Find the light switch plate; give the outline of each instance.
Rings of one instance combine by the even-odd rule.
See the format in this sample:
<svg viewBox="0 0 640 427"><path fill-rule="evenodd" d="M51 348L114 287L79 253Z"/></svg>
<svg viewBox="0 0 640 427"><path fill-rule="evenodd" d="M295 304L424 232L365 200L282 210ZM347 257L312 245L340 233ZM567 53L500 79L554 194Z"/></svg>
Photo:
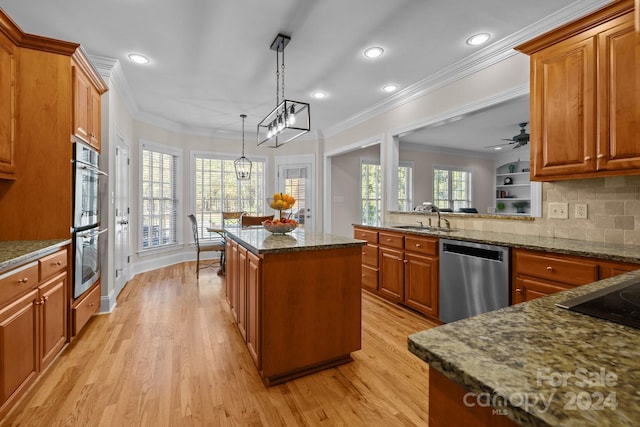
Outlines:
<svg viewBox="0 0 640 427"><path fill-rule="evenodd" d="M560 219L568 219L568 203L549 203L549 218Z"/></svg>
<svg viewBox="0 0 640 427"><path fill-rule="evenodd" d="M586 219L588 216L588 211L587 204L585 203L579 203L575 205L575 218L578 219Z"/></svg>

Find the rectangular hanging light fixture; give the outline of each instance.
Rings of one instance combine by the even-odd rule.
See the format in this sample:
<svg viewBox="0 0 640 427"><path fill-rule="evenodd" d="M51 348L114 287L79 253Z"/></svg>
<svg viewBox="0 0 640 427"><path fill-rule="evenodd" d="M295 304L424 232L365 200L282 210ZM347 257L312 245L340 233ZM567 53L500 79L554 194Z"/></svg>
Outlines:
<svg viewBox="0 0 640 427"><path fill-rule="evenodd" d="M290 40L289 36L279 34L272 43L270 48L276 52L276 106L257 126L257 130L258 146L263 145L274 148L278 147L293 140L310 131L310 104L303 102L285 99L285 73L284 50Z"/></svg>

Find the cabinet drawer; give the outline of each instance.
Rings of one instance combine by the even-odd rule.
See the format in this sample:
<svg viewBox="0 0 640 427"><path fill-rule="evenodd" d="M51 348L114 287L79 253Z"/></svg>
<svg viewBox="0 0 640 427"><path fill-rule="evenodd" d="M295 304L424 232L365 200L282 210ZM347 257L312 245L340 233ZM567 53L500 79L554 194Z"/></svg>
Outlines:
<svg viewBox="0 0 640 427"><path fill-rule="evenodd" d="M86 297L73 308L73 336L77 335L88 321L92 315L96 313L99 309L100 305L101 289L100 285L98 285L89 292Z"/></svg>
<svg viewBox="0 0 640 427"><path fill-rule="evenodd" d="M0 276L0 305L5 303L23 294L29 290L34 289L38 286L38 261L33 262L17 268L6 273Z"/></svg>
<svg viewBox="0 0 640 427"><path fill-rule="evenodd" d="M362 287L368 290L374 291L378 291L378 270L373 268L368 267L363 265L362 268Z"/></svg>
<svg viewBox="0 0 640 427"><path fill-rule="evenodd" d="M550 280L575 286L587 284L598 280L598 265L585 260L555 257L544 254L539 254L526 252L514 251L515 255L515 259L516 273Z"/></svg>
<svg viewBox="0 0 640 427"><path fill-rule="evenodd" d="M404 236L400 234L391 233L387 233L379 232L379 244L388 247L400 249L404 249Z"/></svg>
<svg viewBox="0 0 640 427"><path fill-rule="evenodd" d="M40 277L40 281L43 281L51 277L57 273L66 269L67 265L67 250L65 249L45 257L41 258L39 261Z"/></svg>
<svg viewBox="0 0 640 427"><path fill-rule="evenodd" d="M355 229L354 230L354 238L364 240L371 244L378 244L378 233L377 231L367 230L357 228Z"/></svg>
<svg viewBox="0 0 640 427"><path fill-rule="evenodd" d="M433 255L437 256L438 252L438 247L439 239L436 238L418 237L406 235L405 238L405 250L428 255Z"/></svg>
<svg viewBox="0 0 640 427"><path fill-rule="evenodd" d="M374 245L367 245L362 247L362 263L373 268L378 268L378 246Z"/></svg>

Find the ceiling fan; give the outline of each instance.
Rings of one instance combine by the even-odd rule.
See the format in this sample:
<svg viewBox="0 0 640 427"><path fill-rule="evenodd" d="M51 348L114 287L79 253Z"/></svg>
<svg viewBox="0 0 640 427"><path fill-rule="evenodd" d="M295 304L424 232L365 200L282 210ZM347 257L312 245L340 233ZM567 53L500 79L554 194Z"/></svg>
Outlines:
<svg viewBox="0 0 640 427"><path fill-rule="evenodd" d="M501 147L503 146L515 144L512 148L515 149L526 145L529 141L529 134L525 130L526 125L529 123L525 122L519 124L520 128L520 133L508 139L501 139L505 141L509 141L511 142L501 144L493 145L484 148L490 148L499 149L495 147Z"/></svg>

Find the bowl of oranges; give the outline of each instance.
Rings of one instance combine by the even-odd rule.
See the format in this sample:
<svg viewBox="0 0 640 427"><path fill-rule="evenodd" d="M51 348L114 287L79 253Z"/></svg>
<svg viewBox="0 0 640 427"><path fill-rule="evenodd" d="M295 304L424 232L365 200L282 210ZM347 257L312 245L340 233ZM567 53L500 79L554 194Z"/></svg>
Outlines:
<svg viewBox="0 0 640 427"><path fill-rule="evenodd" d="M282 234L290 232L297 228L298 223L292 219L288 219L282 212L292 208L296 201L294 197L290 195L282 193L274 193L273 197L268 200L269 206L279 212L279 218L272 220L267 220L262 223L264 228L268 231L274 234Z"/></svg>

